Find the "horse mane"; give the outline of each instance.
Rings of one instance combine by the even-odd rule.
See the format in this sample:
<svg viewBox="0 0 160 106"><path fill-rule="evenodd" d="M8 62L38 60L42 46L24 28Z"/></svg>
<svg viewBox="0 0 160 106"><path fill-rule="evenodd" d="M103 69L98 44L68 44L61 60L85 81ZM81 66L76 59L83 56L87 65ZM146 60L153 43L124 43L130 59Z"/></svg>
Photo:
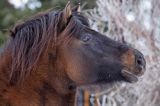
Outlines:
<svg viewBox="0 0 160 106"><path fill-rule="evenodd" d="M11 50L12 63L11 68L10 77L10 83L12 84L23 81L26 76L29 76L34 68L36 68L38 62L40 58L45 52L49 46L49 45L54 47L56 44L57 37L65 26L62 22L62 11L48 11L50 12L45 12L37 15L19 24L14 27L11 34L10 33L11 39L9 43L9 46ZM73 12L73 15L68 24L63 32L67 35L71 35L78 34L80 30L80 26L83 24L88 26L88 20L81 15L76 13L74 14Z"/></svg>

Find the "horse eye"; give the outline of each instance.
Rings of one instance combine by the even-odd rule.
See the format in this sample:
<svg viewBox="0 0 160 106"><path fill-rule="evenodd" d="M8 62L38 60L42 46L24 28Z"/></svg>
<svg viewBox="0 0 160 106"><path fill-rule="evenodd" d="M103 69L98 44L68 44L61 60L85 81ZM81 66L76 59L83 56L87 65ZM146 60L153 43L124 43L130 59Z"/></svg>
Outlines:
<svg viewBox="0 0 160 106"><path fill-rule="evenodd" d="M82 37L82 41L85 42L89 41L91 38L91 36L90 35L86 35Z"/></svg>

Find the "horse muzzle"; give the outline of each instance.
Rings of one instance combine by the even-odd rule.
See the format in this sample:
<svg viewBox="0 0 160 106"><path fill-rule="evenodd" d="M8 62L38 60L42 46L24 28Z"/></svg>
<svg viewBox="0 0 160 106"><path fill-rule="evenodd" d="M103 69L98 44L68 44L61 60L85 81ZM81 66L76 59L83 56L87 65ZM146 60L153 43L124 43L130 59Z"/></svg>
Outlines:
<svg viewBox="0 0 160 106"><path fill-rule="evenodd" d="M146 68L146 62L144 57L142 53L135 49L130 49L125 53L123 54L122 59L122 60L124 67L121 72L122 75L127 81L132 82L136 82L138 81L138 77L142 76L143 75L144 75Z"/></svg>

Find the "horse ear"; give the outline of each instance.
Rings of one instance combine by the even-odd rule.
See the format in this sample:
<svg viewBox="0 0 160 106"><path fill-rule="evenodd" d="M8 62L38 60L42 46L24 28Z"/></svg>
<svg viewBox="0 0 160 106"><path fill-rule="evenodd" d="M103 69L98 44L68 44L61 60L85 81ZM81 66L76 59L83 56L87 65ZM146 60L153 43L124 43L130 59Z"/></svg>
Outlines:
<svg viewBox="0 0 160 106"><path fill-rule="evenodd" d="M65 23L65 25L70 17L71 17L72 13L71 4L69 0L66 6L63 11L63 16Z"/></svg>
<svg viewBox="0 0 160 106"><path fill-rule="evenodd" d="M81 7L79 2L78 5L73 8L72 10L77 12L80 13L81 11Z"/></svg>

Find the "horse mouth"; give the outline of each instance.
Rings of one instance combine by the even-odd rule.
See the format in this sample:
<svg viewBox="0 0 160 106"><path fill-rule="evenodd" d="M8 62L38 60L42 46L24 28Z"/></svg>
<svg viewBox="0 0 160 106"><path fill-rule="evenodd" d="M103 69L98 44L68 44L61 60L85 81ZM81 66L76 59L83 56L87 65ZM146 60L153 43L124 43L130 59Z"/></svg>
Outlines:
<svg viewBox="0 0 160 106"><path fill-rule="evenodd" d="M138 77L142 76L140 75L136 75L132 73L128 70L122 70L121 73L122 75L125 79L126 80L131 83L137 82L138 81Z"/></svg>

